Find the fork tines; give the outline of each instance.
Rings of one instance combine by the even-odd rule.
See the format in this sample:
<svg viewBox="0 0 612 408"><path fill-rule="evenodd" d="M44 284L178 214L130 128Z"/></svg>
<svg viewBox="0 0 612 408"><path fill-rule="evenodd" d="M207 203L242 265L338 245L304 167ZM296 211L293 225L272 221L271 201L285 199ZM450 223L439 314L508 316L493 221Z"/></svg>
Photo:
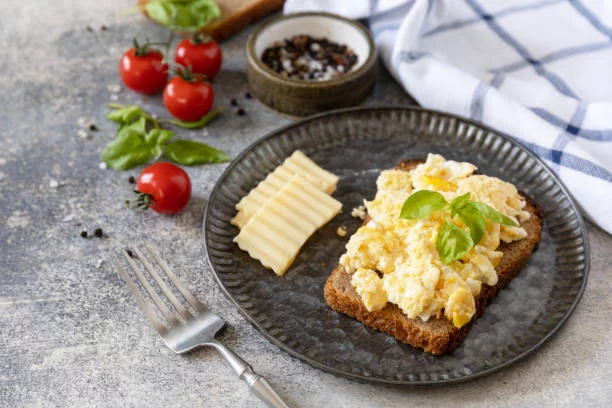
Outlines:
<svg viewBox="0 0 612 408"><path fill-rule="evenodd" d="M133 247L133 254L123 249L122 254L138 280L144 288L155 305L167 323L165 324L159 319L154 310L145 299L143 293L121 264L117 257L114 261L119 272L136 298L145 315L151 322L156 330L161 334L167 332L171 328L190 319L202 309L203 305L189 291L161 258L156 250L148 244L143 244L149 257L154 262L150 262L140 249ZM191 307L191 311L184 306L157 271L154 265L171 281ZM172 311L143 273L141 269L137 264L137 260L153 279L176 313Z"/></svg>

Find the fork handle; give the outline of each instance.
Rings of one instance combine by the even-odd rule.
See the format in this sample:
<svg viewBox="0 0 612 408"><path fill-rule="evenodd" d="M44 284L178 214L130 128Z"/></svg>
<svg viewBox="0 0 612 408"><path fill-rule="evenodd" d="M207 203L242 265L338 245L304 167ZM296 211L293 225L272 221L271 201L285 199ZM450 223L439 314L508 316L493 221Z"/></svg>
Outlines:
<svg viewBox="0 0 612 408"><path fill-rule="evenodd" d="M249 364L242 359L242 358L219 342L214 340L205 344L215 348L223 357L233 370L237 373L240 378L248 384L249 390L270 408L290 408L274 390L265 379L265 378L255 373Z"/></svg>

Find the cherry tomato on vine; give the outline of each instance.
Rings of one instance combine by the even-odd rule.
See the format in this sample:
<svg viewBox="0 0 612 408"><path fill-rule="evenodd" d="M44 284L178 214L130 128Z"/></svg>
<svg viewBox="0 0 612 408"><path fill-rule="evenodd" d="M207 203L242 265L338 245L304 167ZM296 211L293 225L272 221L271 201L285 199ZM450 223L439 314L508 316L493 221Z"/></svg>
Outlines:
<svg viewBox="0 0 612 408"><path fill-rule="evenodd" d="M139 176L137 182L137 192L136 208L146 209L149 208L161 214L173 214L185 207L189 200L191 195L191 183L188 174L182 169L174 164L166 162L159 162L146 167Z"/></svg>
<svg viewBox="0 0 612 408"><path fill-rule="evenodd" d="M191 67L193 73L204 74L210 81L216 76L220 69L222 64L222 52L220 47L217 42L202 33L197 33L190 39L184 39L178 44L175 53L175 61L179 64L185 67Z"/></svg>
<svg viewBox="0 0 612 408"><path fill-rule="evenodd" d="M158 92L163 88L167 81L168 75L168 65L163 62L163 55L158 51L149 49L148 44L141 46L134 40L134 47L126 51L120 59L119 68L121 78L124 84L129 88L135 91L145 94L153 94Z"/></svg>
<svg viewBox="0 0 612 408"><path fill-rule="evenodd" d="M198 78L190 73L188 68L180 74L169 81L164 90L163 96L164 104L169 112L175 117L180 120L188 122L197 121L207 114L212 108L214 101L214 92L210 83Z"/></svg>

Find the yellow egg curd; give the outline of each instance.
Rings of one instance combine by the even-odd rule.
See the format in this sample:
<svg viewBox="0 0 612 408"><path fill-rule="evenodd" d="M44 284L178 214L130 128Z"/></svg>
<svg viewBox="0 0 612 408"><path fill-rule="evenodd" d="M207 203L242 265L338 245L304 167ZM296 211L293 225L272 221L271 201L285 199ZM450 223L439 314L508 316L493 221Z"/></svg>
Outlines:
<svg viewBox="0 0 612 408"><path fill-rule="evenodd" d="M339 260L351 277L351 283L369 311L381 310L390 302L398 306L406 316L426 321L433 316L439 317L443 315L457 327L461 327L471 320L475 312L475 298L480 292L482 285L496 285L498 277L495 269L500 262L503 254L496 250L502 242L511 242L527 237L524 228L503 226L487 220L487 226L483 239L460 259L446 264L440 258L436 249L436 237L445 220L450 219L450 210L438 211L422 219L415 220L399 219L402 205L411 194L419 190L430 190L439 192L449 201L460 195L470 192L472 201L482 202L519 223L529 218L531 214L524 210L525 202L519 194L515 186L494 177L473 174L477 167L469 163L450 161L439 155L429 154L426 161L410 171L394 170L383 171L377 179L377 193L374 200L365 203L370 219L368 223L359 228L346 245L346 252ZM454 219L456 225L463 227L460 221Z"/></svg>

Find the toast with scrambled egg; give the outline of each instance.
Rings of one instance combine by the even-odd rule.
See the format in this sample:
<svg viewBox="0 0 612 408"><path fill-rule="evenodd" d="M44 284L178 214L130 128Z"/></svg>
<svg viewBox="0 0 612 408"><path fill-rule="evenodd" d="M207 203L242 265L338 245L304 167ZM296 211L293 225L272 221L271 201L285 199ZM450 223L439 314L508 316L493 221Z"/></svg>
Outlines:
<svg viewBox="0 0 612 408"><path fill-rule="evenodd" d="M377 301L376 297L363 298L367 293L363 292L359 293L347 269L340 263L328 279L324 288L324 296L327 302L333 309L356 319L368 326L389 334L401 342L414 346L434 355L439 355L453 350L463 341L476 318L484 313L486 307L494 298L499 290L506 286L523 268L539 244L543 220L542 210L534 200L521 193L521 209L526 216L518 218L522 230L520 239L509 242L498 241L498 246L494 248L494 253L501 253L494 267L497 278L489 281L492 285L482 282L473 293L472 313L469 318L459 324L443 312L425 316L425 318L407 316L405 307L401 308L397 304L384 300L384 306L372 307ZM396 167L397 170L410 171L425 161L405 161ZM364 223L364 227L372 220L368 217ZM383 275L377 267L376 274ZM515 195L519 194L515 189ZM457 164L462 163L446 162Z"/></svg>

